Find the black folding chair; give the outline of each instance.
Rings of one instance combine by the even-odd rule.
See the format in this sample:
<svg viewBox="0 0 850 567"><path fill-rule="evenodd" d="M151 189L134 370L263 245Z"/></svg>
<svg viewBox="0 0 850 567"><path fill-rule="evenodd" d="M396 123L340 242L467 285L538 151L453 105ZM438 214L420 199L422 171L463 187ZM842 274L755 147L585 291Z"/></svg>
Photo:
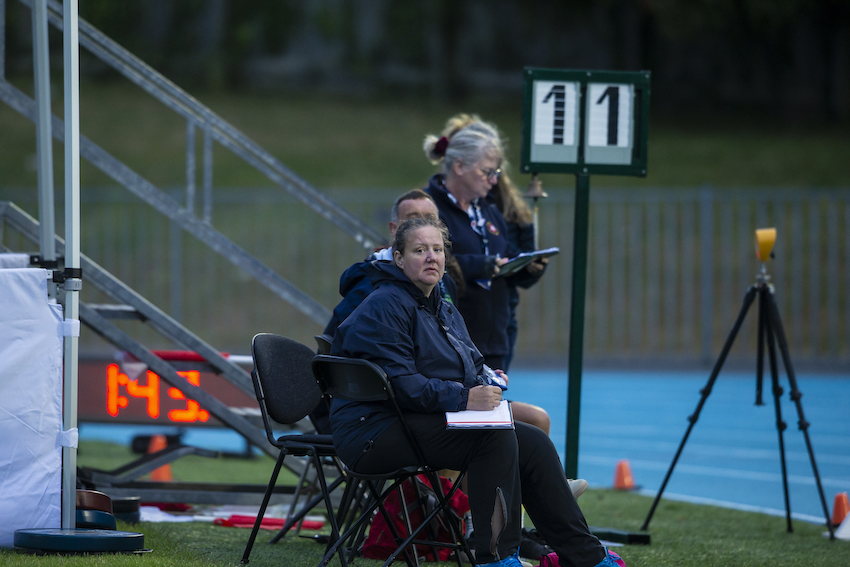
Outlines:
<svg viewBox="0 0 850 567"><path fill-rule="evenodd" d="M280 335L261 333L252 339L252 353L255 365L251 374L267 437L280 451L257 517L241 561L246 565L286 455L310 457L310 465L305 467L292 501L288 518L284 526L270 543L275 543L288 532L291 527L300 523L309 511L320 502L324 501L331 530L329 545L339 538L339 529L330 496L331 492L346 481L346 476L338 463L331 435L290 433L277 437L273 430L273 421L285 425L292 425L305 417L321 402L323 394L318 386L311 367L314 352L304 345ZM295 511L301 487L304 483L308 469L315 470L321 493ZM340 473L332 484L328 486L324 473L323 462L332 458Z"/></svg>
<svg viewBox="0 0 850 567"><path fill-rule="evenodd" d="M420 564L415 546L420 545L454 549L457 562L461 566L461 552L465 553L470 562L475 564L471 552L462 534L460 524L450 516L449 501L459 487L466 471L462 470L448 492L444 495L437 470L427 465L422 452L406 423L403 413L397 404L392 388L384 371L374 363L365 360L327 355L317 355L313 361L313 370L323 391L333 398L359 402L386 402L396 412L409 443L418 461L417 465L395 470L389 470L382 474L365 474L346 466L346 474L367 487L371 495L368 504L364 505L358 517L326 552L320 567L327 565L335 552L351 540L357 541L377 510L383 515L396 540L397 548L383 564L387 567L401 554L410 567ZM425 516L417 527L411 527L401 487L402 482L423 473L430 483L439 501ZM409 535L402 540L382 503L393 491L397 492L402 503L401 507ZM452 535L454 543L418 539L420 533L431 525L432 520L440 514ZM341 506L341 514L348 509L354 496L356 482L348 482ZM407 549L413 544L413 554ZM392 483L384 489L386 481Z"/></svg>
<svg viewBox="0 0 850 567"><path fill-rule="evenodd" d="M317 343L317 350L318 354L330 354L333 340L333 337L327 334L322 334L316 335L314 337Z"/></svg>

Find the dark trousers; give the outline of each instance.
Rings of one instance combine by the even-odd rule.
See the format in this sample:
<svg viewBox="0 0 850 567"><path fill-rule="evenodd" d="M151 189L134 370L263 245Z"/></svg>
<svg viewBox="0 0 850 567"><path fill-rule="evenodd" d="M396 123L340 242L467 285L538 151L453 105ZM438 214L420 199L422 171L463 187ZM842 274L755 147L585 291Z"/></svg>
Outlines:
<svg viewBox="0 0 850 567"><path fill-rule="evenodd" d="M525 507L540 534L558 554L562 567L593 567L605 557L605 551L596 537L590 533L582 513L571 492L555 448L546 434L538 428L522 423L516 423L516 430L489 430L485 429L447 430L443 414L408 413L406 419L423 452L427 463L437 469L468 470L468 489L475 533L476 562L485 563L514 554L518 549L521 531L521 503ZM376 438L371 448L360 457L355 468L363 473L376 472L418 464L398 423ZM496 509L504 506L506 522L504 529L497 537L496 550L490 548L493 533L490 522Z"/></svg>

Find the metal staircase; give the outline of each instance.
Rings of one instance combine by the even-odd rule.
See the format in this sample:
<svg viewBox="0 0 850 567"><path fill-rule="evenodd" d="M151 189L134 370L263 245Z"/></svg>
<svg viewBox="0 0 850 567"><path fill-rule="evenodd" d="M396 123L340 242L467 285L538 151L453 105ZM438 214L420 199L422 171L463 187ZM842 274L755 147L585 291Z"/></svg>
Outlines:
<svg viewBox="0 0 850 567"><path fill-rule="evenodd" d="M321 325L326 323L332 312L215 229L212 224L213 180L213 144L217 143L345 232L368 250L383 240L381 235L295 174L271 155L208 108L86 22L79 19L79 44L186 120L186 174L185 203L179 202L86 137L80 135L80 155L119 184L281 298ZM116 318L137 318L183 349L194 351L205 359L213 371L250 396L254 394L249 374L200 338L86 256L81 254L81 265L85 280L117 303L109 305L80 304L80 318L83 323L117 347L143 362L166 382L181 389L223 423L269 454L277 455L267 440L262 426L178 375L174 367L110 321ZM163 462L194 451L169 451L170 455L141 459L140 467L130 470L126 467L112 475L100 470L97 480L115 488L110 492L120 495L130 490L137 495L141 490L147 499L162 501L219 501L207 487L180 490L177 486L163 487L135 484L135 479ZM5 79L6 0L0 0L0 100L37 124L38 115L35 101ZM0 202L0 231L5 223L35 245L39 243L39 222L10 202ZM196 136L199 131L202 138L202 184L201 207L196 206ZM62 6L54 0L48 0L47 15L50 24L62 31ZM56 116L51 116L52 136L59 141L64 141L64 122ZM55 242L57 254L64 253L64 242L56 236ZM33 9L31 0L18 0L23 4ZM196 215L197 207L203 212L200 218Z"/></svg>

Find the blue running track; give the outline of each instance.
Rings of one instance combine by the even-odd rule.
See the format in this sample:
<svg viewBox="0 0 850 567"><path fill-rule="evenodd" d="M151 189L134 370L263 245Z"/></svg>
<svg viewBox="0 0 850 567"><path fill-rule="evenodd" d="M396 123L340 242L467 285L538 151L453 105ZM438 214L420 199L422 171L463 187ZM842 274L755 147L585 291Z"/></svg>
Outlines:
<svg viewBox="0 0 850 567"><path fill-rule="evenodd" d="M635 481L645 494L655 496L688 426L687 417L694 413L710 372L583 372L578 474L594 487L612 487L617 461L628 459ZM778 436L769 373L765 373L764 406L754 406L756 386L755 373L720 372L664 492L664 497L785 515ZM850 375L797 375L797 385L803 395L801 399L828 508L831 514L835 495L850 490ZM788 426L784 434L792 517L815 522L825 521L796 408L788 396L788 381L781 373L782 415ZM514 370L510 374L509 398L545 407L552 419L551 437L563 460L566 440L567 370L546 372Z"/></svg>
<svg viewBox="0 0 850 567"><path fill-rule="evenodd" d="M655 495L683 437L710 372L609 372L585 370L583 378L578 473L594 487L612 487L617 461L628 459L636 484L644 494ZM785 515L778 441L769 376L765 376L764 406L755 406L755 373L721 372L665 489L664 497ZM836 493L850 492L850 375L801 375L797 377L805 417L810 423L809 433L830 514ZM786 422L785 440L791 510L796 519L822 523L824 518L802 432L798 429L796 408L789 399L787 378L781 374L783 418ZM508 398L536 404L548 410L552 420L551 437L563 461L566 435L567 371L515 370L511 371ZM233 431L214 428L185 428L183 443L220 450L244 451L244 440ZM174 428L81 424L81 437L128 444L136 433L173 432Z"/></svg>

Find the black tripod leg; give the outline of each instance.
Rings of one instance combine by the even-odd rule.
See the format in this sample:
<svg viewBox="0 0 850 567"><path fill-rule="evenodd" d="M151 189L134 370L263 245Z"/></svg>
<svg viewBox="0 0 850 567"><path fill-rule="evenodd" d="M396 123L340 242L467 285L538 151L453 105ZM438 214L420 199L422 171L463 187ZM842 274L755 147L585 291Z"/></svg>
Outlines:
<svg viewBox="0 0 850 567"><path fill-rule="evenodd" d="M688 417L689 425L673 459L645 520L640 531L646 531L669 479L703 407L710 393L740 328L749 308L753 301L756 293L756 286L751 286L745 295L742 307L722 349L705 387L700 391L701 397L693 414Z"/></svg>
<svg viewBox="0 0 850 567"><path fill-rule="evenodd" d="M817 486L827 526L832 541L835 537L814 454L808 431L809 424L805 418L801 401L802 394L797 387L796 379L790 359L787 342L781 323L779 314L772 291L767 296L768 310L771 328L775 334L789 382L791 399L795 404L799 420L798 425L803 434Z"/></svg>
<svg viewBox="0 0 850 567"><path fill-rule="evenodd" d="M788 425L782 419L780 402L783 391L779 383L777 362L773 331L771 326L767 325L769 318L768 311L769 292L765 289L760 295L760 309L766 328L771 376L777 428L780 453L784 500L786 512L786 525L788 534L793 532L791 517L786 458L784 442L784 432Z"/></svg>
<svg viewBox="0 0 850 567"><path fill-rule="evenodd" d="M763 381L764 359L764 348L767 323L767 316L764 307L763 293L764 289L760 288L758 310L758 323L757 328L758 330L757 341L756 398L755 405L758 406L764 405L763 398Z"/></svg>

